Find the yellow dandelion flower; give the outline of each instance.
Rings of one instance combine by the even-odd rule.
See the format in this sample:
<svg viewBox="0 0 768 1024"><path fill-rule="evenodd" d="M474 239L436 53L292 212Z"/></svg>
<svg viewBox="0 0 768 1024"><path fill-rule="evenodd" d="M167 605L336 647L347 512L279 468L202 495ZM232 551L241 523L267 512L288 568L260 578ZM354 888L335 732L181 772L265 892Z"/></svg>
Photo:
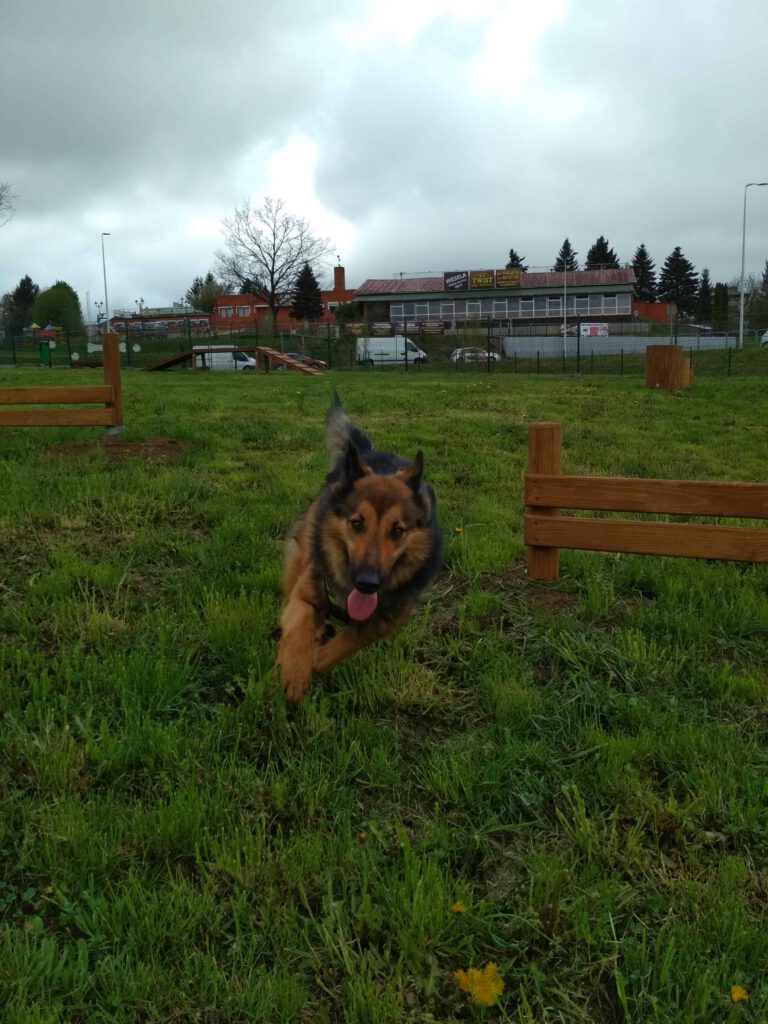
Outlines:
<svg viewBox="0 0 768 1024"><path fill-rule="evenodd" d="M504 989L504 981L499 975L496 963L489 963L483 968L470 968L466 971L458 970L454 974L460 989L469 993L477 1004L484 1006L493 1006Z"/></svg>
<svg viewBox="0 0 768 1024"><path fill-rule="evenodd" d="M466 913L466 905L462 902L458 901L451 905L450 909L453 913L457 914L461 914Z"/></svg>
<svg viewBox="0 0 768 1024"><path fill-rule="evenodd" d="M455 535L459 535L463 532L463 528L461 527L455 527L454 529L454 533Z"/></svg>
<svg viewBox="0 0 768 1024"><path fill-rule="evenodd" d="M741 985L732 985L730 991L730 997L733 1003L748 1001L749 997L747 992Z"/></svg>

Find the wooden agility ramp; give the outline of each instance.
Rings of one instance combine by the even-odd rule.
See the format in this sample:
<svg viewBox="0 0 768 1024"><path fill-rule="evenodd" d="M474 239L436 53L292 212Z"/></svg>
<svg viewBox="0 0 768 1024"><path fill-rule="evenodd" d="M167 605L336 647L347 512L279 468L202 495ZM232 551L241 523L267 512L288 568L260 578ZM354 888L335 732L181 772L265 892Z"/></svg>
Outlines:
<svg viewBox="0 0 768 1024"><path fill-rule="evenodd" d="M212 346L211 350L219 352L242 352L246 354L253 354L256 360L256 372L259 372L259 356L264 360L264 369L268 371L270 363L280 365L286 368L310 375L320 375L323 371L317 368L308 366L272 348L261 346L234 346L230 347ZM188 360L193 368L195 356L205 355L207 350L197 348L184 351L145 368L146 372L166 370L179 365Z"/></svg>

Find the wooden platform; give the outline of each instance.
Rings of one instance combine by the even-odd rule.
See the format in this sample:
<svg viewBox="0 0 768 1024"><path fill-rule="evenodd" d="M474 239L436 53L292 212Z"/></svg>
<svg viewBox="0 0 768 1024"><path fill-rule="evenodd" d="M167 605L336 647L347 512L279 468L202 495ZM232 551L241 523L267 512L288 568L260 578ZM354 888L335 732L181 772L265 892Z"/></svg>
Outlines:
<svg viewBox="0 0 768 1024"><path fill-rule="evenodd" d="M269 364L276 364L286 368L310 375L319 375L324 372L317 368L308 366L272 348L260 346L234 346L226 348L218 346L211 346L216 351L243 352L254 355L257 363L256 372L259 372L259 356L265 361L264 369L269 370ZM144 368L146 372L165 370L178 365L188 360L191 365L196 355L205 354L203 349L190 349L163 360L160 362Z"/></svg>

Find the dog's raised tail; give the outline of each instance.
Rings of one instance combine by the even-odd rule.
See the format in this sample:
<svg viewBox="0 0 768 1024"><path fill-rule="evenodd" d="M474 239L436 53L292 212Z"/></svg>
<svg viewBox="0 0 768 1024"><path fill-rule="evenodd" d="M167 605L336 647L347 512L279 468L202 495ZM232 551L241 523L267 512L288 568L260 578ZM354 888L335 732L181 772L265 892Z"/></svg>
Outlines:
<svg viewBox="0 0 768 1024"><path fill-rule="evenodd" d="M350 441L361 454L374 448L367 435L357 426L352 422L343 407L338 394L334 388L332 403L326 415L325 423L327 444L332 467L336 466L339 461L344 458Z"/></svg>

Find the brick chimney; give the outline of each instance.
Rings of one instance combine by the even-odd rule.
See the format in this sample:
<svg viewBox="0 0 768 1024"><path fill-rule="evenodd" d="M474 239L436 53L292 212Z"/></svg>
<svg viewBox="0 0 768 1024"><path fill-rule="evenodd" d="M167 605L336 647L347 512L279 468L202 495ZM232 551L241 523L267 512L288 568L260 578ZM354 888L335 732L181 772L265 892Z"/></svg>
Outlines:
<svg viewBox="0 0 768 1024"><path fill-rule="evenodd" d="M338 265L334 267L334 292L339 293L345 291L346 288L345 283L345 267Z"/></svg>

